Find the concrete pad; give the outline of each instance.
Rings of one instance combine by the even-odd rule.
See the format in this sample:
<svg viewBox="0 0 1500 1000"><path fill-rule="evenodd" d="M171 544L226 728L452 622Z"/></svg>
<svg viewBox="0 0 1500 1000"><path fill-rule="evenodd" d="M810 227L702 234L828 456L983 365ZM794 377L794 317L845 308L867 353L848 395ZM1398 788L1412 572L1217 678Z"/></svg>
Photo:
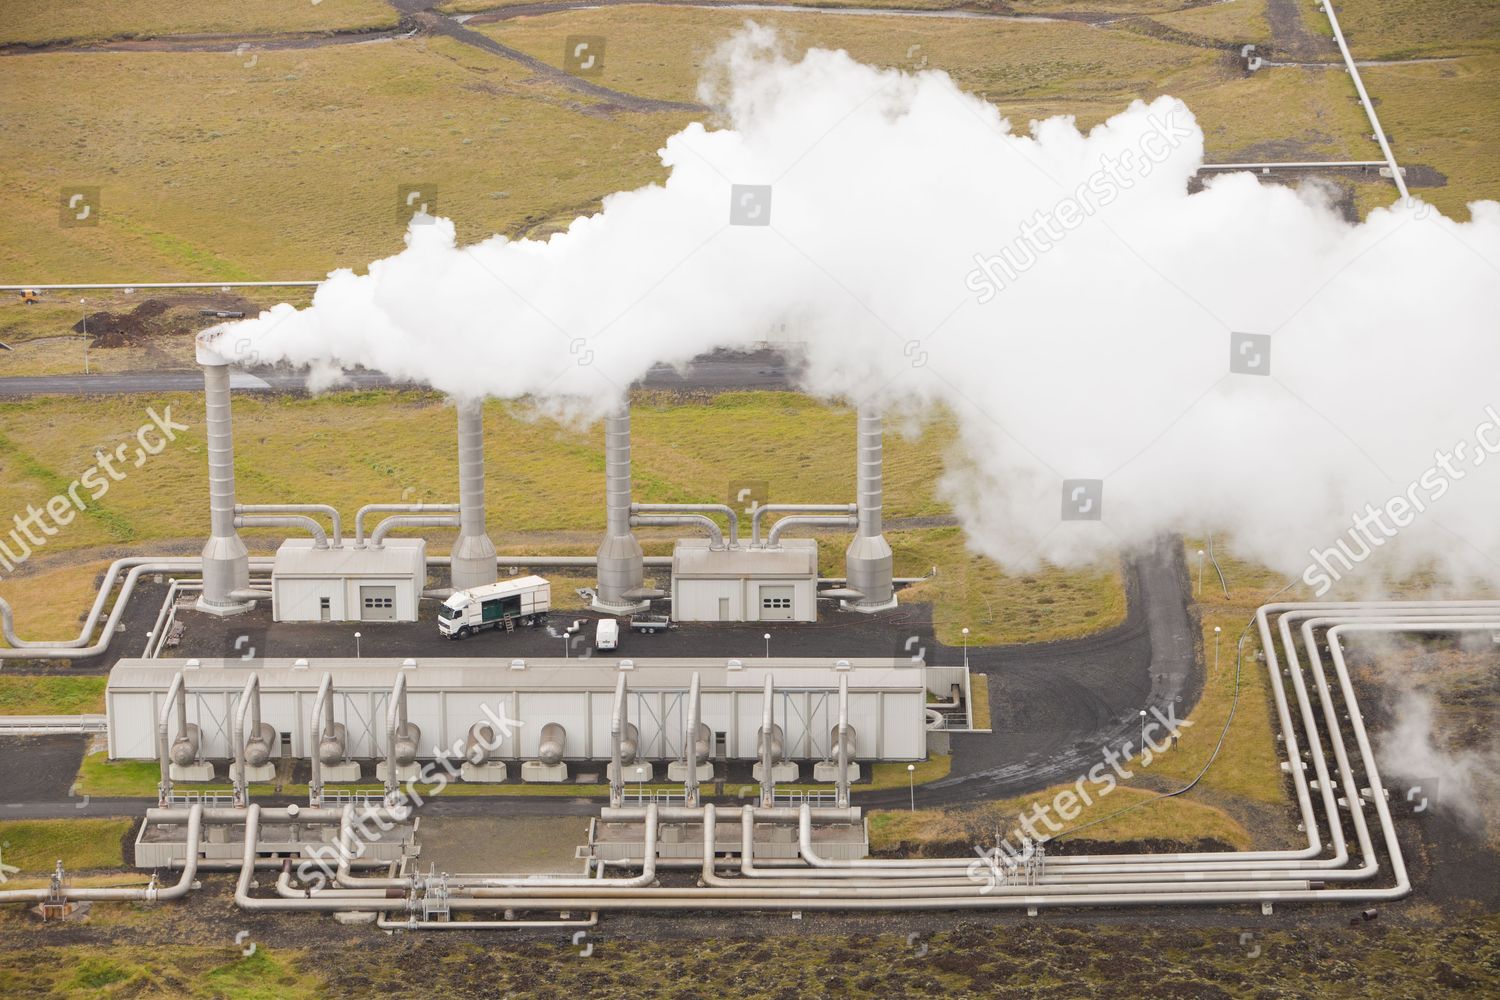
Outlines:
<svg viewBox="0 0 1500 1000"><path fill-rule="evenodd" d="M523 781L539 783L562 783L568 780L567 764L561 763L549 765L539 761L526 761L522 763L521 776Z"/></svg>

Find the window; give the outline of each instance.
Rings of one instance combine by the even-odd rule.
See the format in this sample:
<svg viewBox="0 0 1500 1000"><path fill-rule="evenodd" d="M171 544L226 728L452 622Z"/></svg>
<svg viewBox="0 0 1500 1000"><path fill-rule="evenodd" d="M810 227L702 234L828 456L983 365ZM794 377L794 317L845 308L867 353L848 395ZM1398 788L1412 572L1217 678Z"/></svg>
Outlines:
<svg viewBox="0 0 1500 1000"><path fill-rule="evenodd" d="M363 606L368 609L391 609L394 605L394 599L387 597L363 597Z"/></svg>
<svg viewBox="0 0 1500 1000"><path fill-rule="evenodd" d="M762 609L792 609L792 599L787 597L763 597L761 603Z"/></svg>

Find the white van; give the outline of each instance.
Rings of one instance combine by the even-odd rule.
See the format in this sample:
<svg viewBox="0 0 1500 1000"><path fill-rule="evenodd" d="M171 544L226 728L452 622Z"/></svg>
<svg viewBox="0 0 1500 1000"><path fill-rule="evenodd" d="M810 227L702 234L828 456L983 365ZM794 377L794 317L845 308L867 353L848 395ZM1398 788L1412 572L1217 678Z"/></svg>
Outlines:
<svg viewBox="0 0 1500 1000"><path fill-rule="evenodd" d="M618 647L619 635L619 628L618 621L614 619L600 619L597 625L595 641L595 649L603 651L614 650Z"/></svg>

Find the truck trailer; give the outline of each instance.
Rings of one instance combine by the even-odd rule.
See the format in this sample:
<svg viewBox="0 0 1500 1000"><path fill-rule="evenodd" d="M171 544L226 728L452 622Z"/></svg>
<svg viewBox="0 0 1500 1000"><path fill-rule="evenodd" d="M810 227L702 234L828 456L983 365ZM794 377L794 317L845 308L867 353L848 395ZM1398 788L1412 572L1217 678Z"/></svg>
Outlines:
<svg viewBox="0 0 1500 1000"><path fill-rule="evenodd" d="M544 621L550 609L550 582L544 578L532 575L456 592L444 601L439 610L438 625L439 633L449 638L464 638L484 628L504 628L509 632L518 624L533 626Z"/></svg>

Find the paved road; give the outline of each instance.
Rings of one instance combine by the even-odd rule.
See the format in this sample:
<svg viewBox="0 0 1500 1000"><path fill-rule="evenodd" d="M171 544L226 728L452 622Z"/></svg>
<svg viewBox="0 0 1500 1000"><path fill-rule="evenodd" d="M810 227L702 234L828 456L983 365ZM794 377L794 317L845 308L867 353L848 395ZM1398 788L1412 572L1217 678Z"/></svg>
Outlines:
<svg viewBox="0 0 1500 1000"><path fill-rule="evenodd" d="M748 353L717 352L693 360L681 373L667 365L655 365L637 385L644 388L688 391L759 390L787 390L795 388L795 372L785 357L774 351L764 350ZM0 377L0 396L81 395L176 392L202 392L202 374L194 371L149 371L90 375L30 376ZM252 373L236 371L231 377L231 388L246 391L306 392L306 376L295 372L259 370ZM358 371L346 374L344 388L363 389L393 387L417 388L416 384L399 382L379 372Z"/></svg>

